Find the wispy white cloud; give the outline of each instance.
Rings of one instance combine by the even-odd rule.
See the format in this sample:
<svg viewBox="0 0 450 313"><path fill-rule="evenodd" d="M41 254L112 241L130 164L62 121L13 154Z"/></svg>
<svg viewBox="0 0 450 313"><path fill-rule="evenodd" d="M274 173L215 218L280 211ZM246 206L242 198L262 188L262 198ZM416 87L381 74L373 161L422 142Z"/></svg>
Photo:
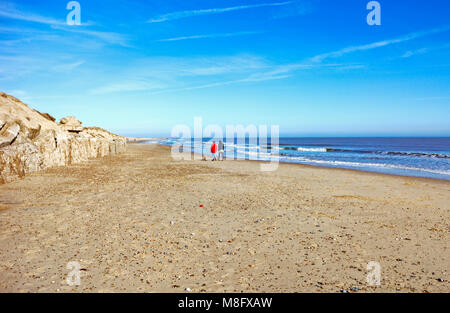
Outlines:
<svg viewBox="0 0 450 313"><path fill-rule="evenodd" d="M42 61L46 61L37 58L33 56L23 55L14 54L14 55L7 54L5 55L0 55L0 80L6 80L11 81L15 80L19 78L25 77L35 71L41 69Z"/></svg>
<svg viewBox="0 0 450 313"><path fill-rule="evenodd" d="M73 42L77 42L77 46L78 48L94 50L103 48L105 44L116 45L127 47L131 47L128 37L119 33L111 32L89 30L83 27L79 27L55 25L51 25L52 30L38 30L30 28L8 27L0 27L0 34L14 35L13 39L0 40L0 51L12 51L11 48L16 47L19 53L24 50L22 44L39 41L46 41L56 43L62 45L73 45ZM78 35L78 37L70 37L66 32L73 33L74 35ZM79 37L83 37L83 40L79 41ZM54 30L60 31L56 33Z"/></svg>
<svg viewBox="0 0 450 313"><path fill-rule="evenodd" d="M215 57L171 58L153 58L141 60L123 70L118 72L116 77L110 78L111 82L90 90L90 94L102 94L118 92L143 91L150 92L151 94L162 93L209 88L219 86L255 81L260 81L274 79L282 79L275 74L263 75L262 73L266 69L272 68L270 64L260 57L249 55L237 55L239 56ZM185 86L188 81L191 86ZM128 76L128 80L123 78ZM261 72L260 76L257 72Z"/></svg>
<svg viewBox="0 0 450 313"><path fill-rule="evenodd" d="M258 82L288 78L290 75L279 75L275 76L271 75L252 75L242 79L223 81L219 81L214 83L198 85L186 87L171 89L166 89L158 91L152 92L152 94L170 93L175 92L194 90L210 88L223 86L242 83Z"/></svg>
<svg viewBox="0 0 450 313"><path fill-rule="evenodd" d="M38 35L30 36L22 38L5 40L0 40L0 49L2 50L8 46L15 46L36 41L55 41L63 39L59 36L55 35L48 34L50 35Z"/></svg>
<svg viewBox="0 0 450 313"><path fill-rule="evenodd" d="M266 68L268 65L267 61L262 57L246 54L242 54L234 56L219 56L197 57L176 58L172 57L155 57L136 61L134 65L129 67L130 74L125 76L151 77L160 79L173 80L180 78L185 80L187 76L196 77L220 75L232 75L252 72Z"/></svg>
<svg viewBox="0 0 450 313"><path fill-rule="evenodd" d="M0 3L0 17L11 19L24 21L37 23L49 25L66 25L66 20L43 16L35 13L22 11L17 9L13 3L9 2ZM85 26L89 25L93 25L94 23L90 21L86 22L82 22L81 25Z"/></svg>
<svg viewBox="0 0 450 313"><path fill-rule="evenodd" d="M39 30L31 28L17 27L10 27L0 26L0 33L10 35L14 35L14 39L0 40L0 49L2 50L7 46L15 46L20 44L27 43L35 41L56 41L61 39L61 37L57 35L47 31L43 30Z"/></svg>
<svg viewBox="0 0 450 313"><path fill-rule="evenodd" d="M145 91L165 88L167 86L162 84L153 82L134 80L123 81L123 82L107 84L93 89L89 90L89 93L96 95L120 92L141 91Z"/></svg>
<svg viewBox="0 0 450 313"><path fill-rule="evenodd" d="M325 59L339 57L350 53L369 50L407 41L438 33L444 32L450 30L450 27L447 26L430 30L412 33L408 34L404 36L388 40L380 41L368 44L348 47L343 49L327 53L321 54L297 63L273 65L265 63L260 66L252 73L243 78L231 80L224 80L212 83L198 85L179 88L175 88L156 91L155 93L171 92L209 88L219 86L242 83L290 78L296 71L305 70L317 69L346 70L355 70L367 68L365 64L324 63ZM423 52L429 51L425 49Z"/></svg>
<svg viewBox="0 0 450 313"><path fill-rule="evenodd" d="M47 33L47 32L34 29L30 28L16 27L10 27L0 26L0 33L11 34L25 34L23 33L30 34L28 33L36 34L40 34Z"/></svg>
<svg viewBox="0 0 450 313"><path fill-rule="evenodd" d="M19 20L44 24L53 25L64 25L66 21L62 20L58 20L50 17L46 17L32 13L27 12L23 12L16 9L12 3L0 3L0 16L6 18Z"/></svg>
<svg viewBox="0 0 450 313"><path fill-rule="evenodd" d="M427 53L438 50L448 49L450 46L450 44L446 44L444 45L437 46L431 47L426 47L414 50L409 50L404 53L401 57L404 58L409 58L413 56L426 54Z"/></svg>
<svg viewBox="0 0 450 313"><path fill-rule="evenodd" d="M262 32L251 31L247 31L249 32L237 32L231 33L211 34L196 35L186 36L176 37L164 39L157 40L157 41L164 42L179 41L183 40L200 39L215 38L228 37L241 36L248 35L259 34Z"/></svg>
<svg viewBox="0 0 450 313"><path fill-rule="evenodd" d="M291 4L296 1L284 1L286 2L264 3L249 5L245 5L223 8L216 8L196 10L179 11L160 15L147 21L149 23L156 23L185 18L195 16L205 15L218 14L228 12L248 9L264 7L283 6Z"/></svg>
<svg viewBox="0 0 450 313"><path fill-rule="evenodd" d="M272 16L272 19L276 20L277 19L287 18L292 17L309 14L313 12L315 4L318 1L314 0L302 0L300 1L292 1L291 5L287 6L283 6L278 9Z"/></svg>
<svg viewBox="0 0 450 313"><path fill-rule="evenodd" d="M298 63L286 64L274 64L261 57L249 55L242 55L231 57L187 58L167 58L141 62L129 68L129 72L119 75L133 78L119 84L114 83L91 90L94 94L124 91L146 91L152 94L170 93L218 87L236 84L256 83L266 81L286 79L295 75L295 71L301 71L317 69L340 70L360 69L365 66L358 64L343 64L339 63L327 64ZM135 81L134 77L141 77L148 80L143 84L140 80ZM186 76L190 77L187 81Z"/></svg>
<svg viewBox="0 0 450 313"><path fill-rule="evenodd" d="M408 41L419 38L438 33L444 32L450 30L449 25L444 27L438 28L430 30L412 33L404 36L388 40L385 40L363 45L356 46L352 46L339 50L332 52L321 54L313 57L309 61L316 62L321 62L325 60L325 59L339 57L351 53L359 51L364 51L378 48L383 47L390 45Z"/></svg>
<svg viewBox="0 0 450 313"><path fill-rule="evenodd" d="M285 79L292 77L296 71L305 70L321 69L342 70L352 70L365 68L365 66L360 64L319 64L297 63L293 63L291 64L276 65L270 64L265 64L254 71L239 79L229 80L222 80L212 83L195 85L186 87L176 88L170 88L152 92L152 94L168 93L210 88L235 84L252 83Z"/></svg>
<svg viewBox="0 0 450 313"><path fill-rule="evenodd" d="M422 48L420 49L414 50L410 50L406 52L402 55L402 58L408 58L413 56L416 55L424 54L428 52L430 50L427 48Z"/></svg>
<svg viewBox="0 0 450 313"><path fill-rule="evenodd" d="M59 64L52 67L52 70L59 72L69 72L80 66L86 62L84 61L77 61L79 62L67 63Z"/></svg>
<svg viewBox="0 0 450 313"><path fill-rule="evenodd" d="M68 26L57 26L53 25L52 28L78 34L94 37L103 41L110 44L115 44L120 45L125 47L129 47L128 39L125 35L118 33L112 32L96 31L84 29L84 28Z"/></svg>
<svg viewBox="0 0 450 313"><path fill-rule="evenodd" d="M43 16L30 12L24 12L16 9L13 3L6 2L4 3L0 3L0 17L19 20L39 23L49 25L53 29L91 37L104 43L129 47L128 39L125 35L113 32L98 31L85 29L85 26L94 24L92 22L84 23L80 26L68 26L65 21ZM3 46L10 46L33 41L67 41L67 36L59 36L53 31L40 30L24 27L18 27L0 26L0 33L2 33L18 35L21 38L17 38L1 41ZM97 42L90 46L101 46ZM85 45L86 41L82 44Z"/></svg>
<svg viewBox="0 0 450 313"><path fill-rule="evenodd" d="M186 87L170 89L165 89L158 91L152 92L152 94L168 93L193 90L210 88L236 84L268 81L275 80L279 80L289 78L293 76L292 72L301 69L311 69L321 67L325 67L337 69L339 70L344 69L357 69L365 67L361 65L355 65L349 66L338 64L329 64L322 66L318 66L302 64L289 64L291 65L274 66L271 70L255 73L241 79L220 81L214 83L204 84Z"/></svg>

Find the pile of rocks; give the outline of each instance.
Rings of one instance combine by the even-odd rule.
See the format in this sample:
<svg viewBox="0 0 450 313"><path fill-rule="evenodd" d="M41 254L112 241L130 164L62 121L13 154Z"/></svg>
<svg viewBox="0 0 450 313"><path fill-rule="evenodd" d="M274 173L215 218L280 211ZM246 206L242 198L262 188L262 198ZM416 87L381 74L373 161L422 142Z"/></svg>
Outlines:
<svg viewBox="0 0 450 313"><path fill-rule="evenodd" d="M10 182L19 178L28 173L37 171L54 166L61 166L86 161L91 158L101 157L126 151L127 142L125 137L119 136L97 127L83 127L81 122L73 116L61 119L60 124L56 123L54 118L49 113L41 113L32 109L13 96L0 92L0 184Z"/></svg>

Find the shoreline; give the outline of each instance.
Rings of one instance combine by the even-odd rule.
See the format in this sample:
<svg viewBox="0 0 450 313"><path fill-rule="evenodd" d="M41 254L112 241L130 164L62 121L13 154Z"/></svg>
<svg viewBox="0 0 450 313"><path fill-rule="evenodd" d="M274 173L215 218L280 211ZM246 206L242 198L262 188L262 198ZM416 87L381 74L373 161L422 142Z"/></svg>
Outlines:
<svg viewBox="0 0 450 313"><path fill-rule="evenodd" d="M287 162L279 161L280 164L283 164L297 166L301 166L322 169L327 169L340 170L356 172L362 173L373 174L390 177L396 177L409 178L427 181L438 181L449 184L450 182L450 178L449 180L438 178L427 177L415 176L402 175L398 174L383 173L374 171L354 169L337 167L329 167L325 166L308 164L291 162ZM253 162L270 163L269 161L253 160L249 160L236 158L229 161L248 161ZM161 144L151 144L144 142L150 140L146 140L142 142L138 142L136 143L147 145L158 145L162 146L171 147L171 145ZM198 153L193 154L200 156L202 155ZM210 161L212 160L207 160Z"/></svg>

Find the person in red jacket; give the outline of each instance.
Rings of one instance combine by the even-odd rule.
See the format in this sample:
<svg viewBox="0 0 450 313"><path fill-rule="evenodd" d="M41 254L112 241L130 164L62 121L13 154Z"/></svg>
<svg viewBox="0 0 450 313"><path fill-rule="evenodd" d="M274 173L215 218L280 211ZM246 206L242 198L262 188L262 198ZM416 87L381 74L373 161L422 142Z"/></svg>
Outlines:
<svg viewBox="0 0 450 313"><path fill-rule="evenodd" d="M211 146L211 149L210 150L213 156L212 161L215 161L216 160L217 146L214 140Z"/></svg>

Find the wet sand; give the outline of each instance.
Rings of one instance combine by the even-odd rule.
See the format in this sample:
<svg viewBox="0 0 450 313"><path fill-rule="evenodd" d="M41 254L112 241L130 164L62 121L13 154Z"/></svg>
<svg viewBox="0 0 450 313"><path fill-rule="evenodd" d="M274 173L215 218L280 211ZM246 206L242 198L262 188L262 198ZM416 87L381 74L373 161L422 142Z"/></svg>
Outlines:
<svg viewBox="0 0 450 313"><path fill-rule="evenodd" d="M32 174L19 181L0 186L0 292L183 292L187 287L193 292L389 292L450 292L449 278L450 182L281 163L276 172L260 172L259 162L241 161L208 162L198 161L175 161L170 158L169 147L131 143L127 153ZM371 260L381 264L381 287L369 286L366 281L367 265ZM67 262L80 262L80 286L69 286L66 282Z"/></svg>

